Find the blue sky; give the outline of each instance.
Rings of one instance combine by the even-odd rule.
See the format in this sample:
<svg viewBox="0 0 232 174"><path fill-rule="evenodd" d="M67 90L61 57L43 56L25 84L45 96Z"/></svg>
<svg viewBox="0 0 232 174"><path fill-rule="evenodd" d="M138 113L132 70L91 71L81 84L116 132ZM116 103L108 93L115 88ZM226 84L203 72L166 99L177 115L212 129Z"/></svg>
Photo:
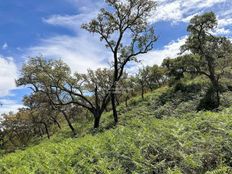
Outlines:
<svg viewBox="0 0 232 174"><path fill-rule="evenodd" d="M111 55L97 37L80 29L80 25L95 17L99 9L105 6L104 0L42 0L38 1L26 0L21 1L17 0L0 0L0 95L0 101L3 105L0 109L0 114L6 112L15 111L22 106L22 97L31 91L26 88L16 88L14 83L18 76L22 65L31 56L42 55L49 58L61 58L71 67L72 71L85 72L88 68L95 69L101 67L108 67L109 63L111 59ZM154 26L159 39L155 45L155 49L143 57L139 57L144 65L160 64L165 57L175 57L179 51L179 47L184 43L187 35L186 29L189 20L193 16L208 11L214 11L218 18L218 29L212 32L218 35L225 35L231 38L232 10L232 0L157 0L157 8L149 19L149 22ZM137 68L133 67L127 70L132 71Z"/></svg>

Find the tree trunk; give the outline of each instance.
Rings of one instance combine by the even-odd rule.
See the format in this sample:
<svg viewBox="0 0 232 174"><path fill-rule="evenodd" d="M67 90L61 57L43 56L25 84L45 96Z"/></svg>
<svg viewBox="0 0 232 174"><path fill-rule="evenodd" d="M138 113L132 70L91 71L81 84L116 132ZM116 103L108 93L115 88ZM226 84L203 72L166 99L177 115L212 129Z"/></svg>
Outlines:
<svg viewBox="0 0 232 174"><path fill-rule="evenodd" d="M115 96L114 92L112 92L111 95L111 101L113 113L114 120L114 124L117 125L118 121L118 114L116 109Z"/></svg>
<svg viewBox="0 0 232 174"><path fill-rule="evenodd" d="M9 139L12 145L14 145L14 147L17 147L18 146L14 141L13 139L14 137L9 136Z"/></svg>
<svg viewBox="0 0 232 174"><path fill-rule="evenodd" d="M43 122L41 123L44 125L45 131L47 135L47 138L50 139L50 135L47 124Z"/></svg>
<svg viewBox="0 0 232 174"><path fill-rule="evenodd" d="M126 107L128 107L128 98L130 97L126 96L125 103Z"/></svg>
<svg viewBox="0 0 232 174"><path fill-rule="evenodd" d="M43 134L41 128L39 127L38 131L41 138L43 137Z"/></svg>
<svg viewBox="0 0 232 174"><path fill-rule="evenodd" d="M211 75L210 79L213 86L214 97L215 95L216 97L215 109L219 107L220 105L220 90L219 83L215 76L213 75Z"/></svg>
<svg viewBox="0 0 232 174"><path fill-rule="evenodd" d="M106 113L107 112L111 111L110 110L107 105L105 108Z"/></svg>
<svg viewBox="0 0 232 174"><path fill-rule="evenodd" d="M61 125L60 124L56 119L55 122L59 128L60 129L61 129Z"/></svg>
<svg viewBox="0 0 232 174"><path fill-rule="evenodd" d="M211 58L207 57L206 56L207 63L208 61L208 66L210 75L209 77L213 86L213 91L215 95L216 93L216 99L215 108L218 108L220 106L220 102L219 87L219 83L217 77L215 73L215 70L214 63Z"/></svg>
<svg viewBox="0 0 232 174"><path fill-rule="evenodd" d="M115 98L116 104L117 106L120 105L119 99L116 95Z"/></svg>
<svg viewBox="0 0 232 174"><path fill-rule="evenodd" d="M42 128L40 126L39 129L41 137L43 137L44 133Z"/></svg>
<svg viewBox="0 0 232 174"><path fill-rule="evenodd" d="M157 78L156 77L156 81L159 87L161 86L160 80Z"/></svg>
<svg viewBox="0 0 232 174"><path fill-rule="evenodd" d="M99 112L95 112L94 115L94 129L95 129L99 128L100 124L100 122L101 114Z"/></svg>
<svg viewBox="0 0 232 174"><path fill-rule="evenodd" d="M144 86L142 85L141 94L143 101L144 99Z"/></svg>
<svg viewBox="0 0 232 174"><path fill-rule="evenodd" d="M75 135L77 134L75 129L72 125L72 124L69 119L67 115L64 111L61 111L65 118L68 124L68 125L70 128L74 136Z"/></svg>
<svg viewBox="0 0 232 174"><path fill-rule="evenodd" d="M52 117L53 120L55 124L58 124L56 125L60 128L58 129L61 129L61 126L59 122L56 118Z"/></svg>

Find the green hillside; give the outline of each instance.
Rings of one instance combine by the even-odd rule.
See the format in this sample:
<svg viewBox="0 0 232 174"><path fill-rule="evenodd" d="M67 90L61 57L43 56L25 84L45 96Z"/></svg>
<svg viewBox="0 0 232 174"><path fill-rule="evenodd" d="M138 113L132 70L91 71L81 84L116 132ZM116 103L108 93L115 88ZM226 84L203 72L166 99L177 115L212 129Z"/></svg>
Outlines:
<svg viewBox="0 0 232 174"><path fill-rule="evenodd" d="M61 173L78 173L117 174L132 173L163 174L161 173L176 174L182 173L191 174L199 174L203 173L212 174L221 174L232 173L232 129L232 123L231 116L232 108L228 108L216 113L210 112L197 112L191 111L195 101L191 96L176 93L179 100L175 106L169 100L174 100L176 96L170 96L170 89L166 88L161 88L151 93L147 93L144 100L139 97L130 99L127 109L122 103L118 108L120 115L120 124L116 127L109 127L112 115L109 113L104 114L101 128L96 131L89 128L84 131L76 138L70 138L70 133L68 128L56 133L50 140L45 139L37 145L32 145L24 150L15 152L4 156L0 159L0 173L21 174L38 173L36 174ZM180 94L185 100L181 100ZM162 119L159 115L163 115Z"/></svg>
<svg viewBox="0 0 232 174"><path fill-rule="evenodd" d="M232 11L221 7L232 6L224 0L212 1L155 0L81 0L66 0L72 9L60 2L46 5L29 3L9 3L9 16L1 15L10 21L2 21L3 35L10 31L11 41L3 36L0 57L0 174L232 174L232 32ZM14 32L6 28L15 28ZM24 12L22 17L18 12ZM219 12L216 7L220 7Z"/></svg>

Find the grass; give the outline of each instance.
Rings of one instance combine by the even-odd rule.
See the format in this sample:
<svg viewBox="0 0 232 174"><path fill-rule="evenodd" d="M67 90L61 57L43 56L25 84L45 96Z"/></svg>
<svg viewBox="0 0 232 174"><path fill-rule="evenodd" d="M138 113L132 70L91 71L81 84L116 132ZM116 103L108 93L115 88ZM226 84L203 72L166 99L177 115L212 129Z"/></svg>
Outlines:
<svg viewBox="0 0 232 174"><path fill-rule="evenodd" d="M157 107L158 102L162 94L168 91L165 87L154 92L147 94L143 102L139 96L130 100L130 105L127 109L122 105L118 107L120 115L120 121L119 126L107 129L112 120L112 116L109 112L103 116L102 127L97 132L92 130L78 138L69 138L67 128L61 132L54 135L51 140L44 139L40 144L26 148L26 150L20 151L3 156L0 160L0 174L27 174L31 173L44 174L50 174L64 173L71 174L82 173L113 174L135 173L158 174L166 173L169 174L199 174L203 173L210 174L226 174L232 173L232 128L232 123L231 116L232 108L225 109L217 113L209 112L189 112L180 108L184 106L189 107L193 105L190 101L183 101L177 106L168 105L169 102L161 106ZM168 110L165 117L159 120L159 112Z"/></svg>

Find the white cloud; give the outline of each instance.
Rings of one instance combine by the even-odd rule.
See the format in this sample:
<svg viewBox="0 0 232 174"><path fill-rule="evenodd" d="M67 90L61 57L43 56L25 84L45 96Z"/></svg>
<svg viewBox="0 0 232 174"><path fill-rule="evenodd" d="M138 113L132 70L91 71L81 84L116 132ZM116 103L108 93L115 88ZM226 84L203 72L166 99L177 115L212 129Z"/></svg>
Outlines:
<svg viewBox="0 0 232 174"><path fill-rule="evenodd" d="M88 13L94 10L96 10L103 7L105 5L104 0L99 0L101 1L97 0L66 0L66 1L71 3L71 5L75 6L80 13Z"/></svg>
<svg viewBox="0 0 232 174"><path fill-rule="evenodd" d="M79 4L78 8L80 8L81 13L76 15L53 15L49 17L41 19L47 24L60 26L68 28L74 31L75 33L73 36L61 35L40 40L39 44L28 49L28 50L25 56L31 56L42 55L46 57L53 58L60 58L71 67L72 71L82 72L86 72L87 69L95 69L108 66L110 61L109 59L111 55L107 50L104 45L105 44L100 42L99 37L81 29L81 25L88 22L95 17L99 10L101 3L94 1L89 0L87 4L85 1L75 0L67 0L75 4Z"/></svg>
<svg viewBox="0 0 232 174"><path fill-rule="evenodd" d="M155 64L160 65L161 65L163 60L166 58L170 57L171 58L175 58L180 52L180 48L185 42L187 38L187 36L183 36L175 41L171 41L168 45L164 46L164 48L163 49L151 51L146 54L138 58L143 61L141 62L145 65L150 65L150 66Z"/></svg>
<svg viewBox="0 0 232 174"><path fill-rule="evenodd" d="M198 13L195 13L186 17L182 19L182 22L188 23L193 17L200 14L200 12L196 12Z"/></svg>
<svg viewBox="0 0 232 174"><path fill-rule="evenodd" d="M129 67L128 65L127 68L127 72L130 74L136 74L138 71L138 69L148 65L149 66L153 66L154 64L159 65L161 65L164 59L167 58L173 58L177 57L180 52L180 48L185 42L187 38L187 36L184 36L174 41L172 41L161 49L151 51L146 54L139 56L138 59L141 62L139 63L130 63ZM188 53L187 51L185 54Z"/></svg>
<svg viewBox="0 0 232 174"><path fill-rule="evenodd" d="M221 28L232 24L232 16L231 18L229 17L227 17L225 18L220 19L219 17L218 22L218 27L220 27Z"/></svg>
<svg viewBox="0 0 232 174"><path fill-rule="evenodd" d="M18 110L18 109L23 107L23 105L17 103L16 101L12 100L4 99L0 99L0 104L2 104L0 107L0 116L1 118L1 114L12 112L16 113Z"/></svg>
<svg viewBox="0 0 232 174"><path fill-rule="evenodd" d="M158 21L162 21L179 22L188 22L191 18L193 16L196 14L203 12L203 11L212 10L211 8L217 5L223 5L223 7L226 7L225 3L230 3L229 0L193 0L189 1L183 0L159 0L157 1L158 5L157 9L154 13L150 19L150 21L156 22ZM221 11L223 11L226 9L224 8L225 9Z"/></svg>
<svg viewBox="0 0 232 174"><path fill-rule="evenodd" d="M61 15L57 14L50 16L46 18L42 18L43 22L53 25L62 26L73 30L77 32L80 32L80 26L84 23L86 23L96 16L100 9L104 7L105 5L104 1L88 0L82 1L84 0L65 0L69 2L77 8L78 14L70 15Z"/></svg>
<svg viewBox="0 0 232 174"><path fill-rule="evenodd" d="M98 39L87 33L88 34L83 34L80 36L70 37L72 36L58 36L42 40L41 39L41 43L37 46L32 47L29 49L27 54L33 56L39 55L41 54L46 57L53 58L60 58L71 67L72 71L82 72L80 73L86 72L87 69L96 69L98 68L107 66L110 55L104 46Z"/></svg>
<svg viewBox="0 0 232 174"><path fill-rule="evenodd" d="M3 51L4 50L8 48L8 44L6 43L5 42L2 46Z"/></svg>
<svg viewBox="0 0 232 174"><path fill-rule="evenodd" d="M15 101L6 99L6 95L7 96L13 95L9 92L13 89L15 89L16 85L15 84L15 80L17 77L17 68L15 63L14 62L13 58L9 57L6 58L0 57L0 105L0 115L4 113L7 113L11 111L16 112L18 108L23 107Z"/></svg>
<svg viewBox="0 0 232 174"><path fill-rule="evenodd" d="M172 23L173 24L180 23L178 22L183 22L188 23L193 16L204 13L205 12L213 11L217 14L218 22L218 28L212 33L219 35L227 35L231 34L231 29L230 27L232 23L232 11L231 9L232 1L228 0L196 0L192 1L180 0L158 0L158 6L156 10L149 20L151 22L167 21Z"/></svg>
<svg viewBox="0 0 232 174"><path fill-rule="evenodd" d="M79 31L82 24L87 22L91 20L92 18L96 16L97 12L98 11L93 11L89 13L83 13L75 15L63 15L65 16L59 15L53 15L47 18L42 18L43 22L53 25L62 26L68 28L77 32Z"/></svg>
<svg viewBox="0 0 232 174"><path fill-rule="evenodd" d="M175 21L179 21L182 17L181 5L179 1L168 2L167 0L163 1L158 1L158 6L154 13L150 19L151 22L164 21L169 21L173 20Z"/></svg>
<svg viewBox="0 0 232 174"><path fill-rule="evenodd" d="M5 96L10 94L10 90L14 89L15 87L15 80L17 77L17 68L15 63L14 62L13 58L4 58L0 56L0 97Z"/></svg>
<svg viewBox="0 0 232 174"><path fill-rule="evenodd" d="M213 34L218 35L227 35L231 33L232 32L228 29L222 28L218 28L214 30L213 33Z"/></svg>

